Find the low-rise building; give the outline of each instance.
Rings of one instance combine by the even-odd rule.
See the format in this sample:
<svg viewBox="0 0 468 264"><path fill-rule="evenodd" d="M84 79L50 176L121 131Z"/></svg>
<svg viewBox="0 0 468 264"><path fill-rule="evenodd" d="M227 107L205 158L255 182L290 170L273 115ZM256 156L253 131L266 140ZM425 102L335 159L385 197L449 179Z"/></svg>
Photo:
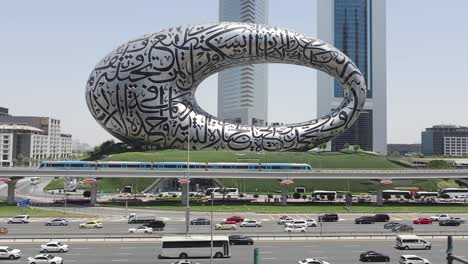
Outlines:
<svg viewBox="0 0 468 264"><path fill-rule="evenodd" d="M8 109L4 108L6 114L0 115L0 139L2 144L0 146L0 166L13 166L20 165L35 166L43 160L61 160L70 158L72 154L72 135L61 133L61 121L57 119L48 117L20 116L16 116L8 115Z"/></svg>
<svg viewBox="0 0 468 264"><path fill-rule="evenodd" d="M422 151L424 155L429 156L468 156L468 127L457 126L451 125L439 125L428 128L421 133L422 141Z"/></svg>

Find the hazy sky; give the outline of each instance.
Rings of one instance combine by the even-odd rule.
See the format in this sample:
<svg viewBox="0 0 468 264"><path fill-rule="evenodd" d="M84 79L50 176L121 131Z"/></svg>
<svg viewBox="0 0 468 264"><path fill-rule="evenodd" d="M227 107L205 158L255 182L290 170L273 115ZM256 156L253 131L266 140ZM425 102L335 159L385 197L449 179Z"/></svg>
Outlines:
<svg viewBox="0 0 468 264"><path fill-rule="evenodd" d="M112 137L95 122L87 108L84 95L85 84L89 74L97 62L118 45L138 36L176 25L214 22L218 21L218 0L184 1L180 0L150 1L83 0L75 1L51 0L31 1L2 1L0 9L0 106L7 107L13 115L51 116L61 119L64 132L73 134L73 138L94 145ZM388 143L420 143L420 133L423 128L437 124L468 125L468 89L465 78L468 74L468 27L466 21L467 0L387 0L387 43ZM305 121L316 117L316 71L304 67L285 65L269 65L269 121L288 122ZM270 0L270 25L284 27L316 37L316 2L312 0L294 0L288 1ZM206 110L216 115L217 103L217 77L213 76L202 84L197 93L197 99Z"/></svg>

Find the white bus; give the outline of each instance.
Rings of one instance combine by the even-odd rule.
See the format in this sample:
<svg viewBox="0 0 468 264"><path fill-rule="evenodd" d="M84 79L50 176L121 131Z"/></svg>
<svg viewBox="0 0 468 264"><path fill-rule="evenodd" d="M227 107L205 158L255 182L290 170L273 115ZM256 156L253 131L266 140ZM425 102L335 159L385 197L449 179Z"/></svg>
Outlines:
<svg viewBox="0 0 468 264"><path fill-rule="evenodd" d="M422 199L420 200L429 199L436 199L438 197L439 193L437 192L417 191L419 192L416 192L414 198L417 199Z"/></svg>
<svg viewBox="0 0 468 264"><path fill-rule="evenodd" d="M337 196L337 192L335 191L334 191L317 190L312 192L312 199L314 200L318 200L331 201L335 200Z"/></svg>
<svg viewBox="0 0 468 264"><path fill-rule="evenodd" d="M439 191L439 195L443 195L446 194L450 196L450 198L468 198L468 188L444 188Z"/></svg>
<svg viewBox="0 0 468 264"><path fill-rule="evenodd" d="M239 198L239 193L238 188L208 188L205 193L206 196L211 196L212 192L215 199L216 198L223 198L223 191L224 193L224 198Z"/></svg>
<svg viewBox="0 0 468 264"><path fill-rule="evenodd" d="M383 190L382 193L382 197L387 200L392 200L403 201L411 199L412 196L410 191L398 190Z"/></svg>
<svg viewBox="0 0 468 264"><path fill-rule="evenodd" d="M211 236L207 235L197 235L195 236L167 236L162 238L161 251L158 257L159 259L170 258L186 259L189 258L210 258L211 246ZM213 237L213 249L212 253L214 258L230 258L231 254L228 236L221 236L217 235Z"/></svg>

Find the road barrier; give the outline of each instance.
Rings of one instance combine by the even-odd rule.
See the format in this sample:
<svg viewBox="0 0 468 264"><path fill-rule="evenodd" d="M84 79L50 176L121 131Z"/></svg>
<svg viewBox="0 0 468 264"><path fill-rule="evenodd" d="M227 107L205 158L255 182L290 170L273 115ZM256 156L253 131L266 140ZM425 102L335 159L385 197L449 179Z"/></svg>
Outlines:
<svg viewBox="0 0 468 264"><path fill-rule="evenodd" d="M128 236L105 234L73 236L68 235L56 236L52 236L48 235L37 235L37 237L31 237L7 236L0 238L0 243L32 243L47 242L51 240L59 240L63 242L156 242L161 241L162 235L158 234L158 236ZM387 234L374 234L370 235L362 234L341 234L312 235L308 234L282 235L259 235L251 234L248 236L257 241L285 241L324 240L394 240L397 234L385 233ZM428 233L424 234L418 233L420 237L428 239L445 239L450 235L437 233L430 234ZM451 235L454 239L468 239L468 233ZM173 236L178 234L169 234Z"/></svg>

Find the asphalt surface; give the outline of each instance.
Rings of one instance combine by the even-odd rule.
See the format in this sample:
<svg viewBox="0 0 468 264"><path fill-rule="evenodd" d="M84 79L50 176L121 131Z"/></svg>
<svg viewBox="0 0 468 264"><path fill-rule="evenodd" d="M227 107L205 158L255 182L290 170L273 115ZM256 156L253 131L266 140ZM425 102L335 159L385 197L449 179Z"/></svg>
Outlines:
<svg viewBox="0 0 468 264"><path fill-rule="evenodd" d="M129 235L128 228L137 227L141 224L127 224L126 217L106 217L96 218L101 220L103 224L103 228L99 229L79 229L79 224L95 219L69 218L69 226L44 226L50 218L31 218L31 223L27 224L7 224L7 219L0 219L0 226L6 226L9 230L9 234L3 237L24 237L22 238L70 236L71 237L82 236L145 236L144 234ZM318 236L321 232L323 235L374 234L395 234L390 230L383 228L384 223L364 224L354 224L354 219L357 215L342 215L340 221L335 223L330 223L326 222L316 227L309 227L305 234ZM262 227L240 227L236 230L215 230L214 234L243 234L253 236L270 236L274 235L281 236L288 235L284 230L284 226L277 224L277 216L257 216L257 220L262 221ZM437 223L425 225L413 225L415 229L414 233L422 235L427 234L435 235L454 234L454 232L461 234L468 234L468 224L463 224L459 226L439 226ZM158 236L168 234L183 234L185 231L185 223L184 218L179 215L179 217L167 218L169 217L160 217L166 221L166 228L162 231L156 231L152 234L146 236ZM195 234L210 234L210 225L202 226L192 225L190 228L190 233ZM412 224L413 215L394 215L391 220L403 223ZM214 224L224 220L226 216L215 216ZM290 235L296 235L300 236L304 234L300 233L293 233ZM298 215L293 217L301 218L306 216Z"/></svg>
<svg viewBox="0 0 468 264"><path fill-rule="evenodd" d="M368 250L375 250L389 255L392 263L398 263L398 258L403 254L415 254L430 260L432 264L439 264L446 263L445 256L445 240L431 240L433 248L429 250L418 250L404 251L394 248L395 242L388 240L383 241L369 240L335 241L331 240L318 242L307 241L271 242L265 241L257 242L252 246L231 246L232 257L228 259L217 260L213 263L222 264L244 264L253 263L253 251L254 247L260 248L260 264L277 264L296 263L300 260L311 257L326 261L333 264L341 264L360 263L358 259L361 252ZM176 260L159 260L155 257L159 254L161 244L157 242L153 243L69 243L70 250L66 253L52 253L63 258L65 263L135 263L156 263L167 264L172 263ZM25 263L28 256L39 254L40 243L33 244L10 244L9 246L22 250L23 258L13 261L1 260L0 263ZM463 249L468 248L468 240L457 240L455 244L455 252L463 253ZM196 259L195 261L201 264L208 264L210 259Z"/></svg>

